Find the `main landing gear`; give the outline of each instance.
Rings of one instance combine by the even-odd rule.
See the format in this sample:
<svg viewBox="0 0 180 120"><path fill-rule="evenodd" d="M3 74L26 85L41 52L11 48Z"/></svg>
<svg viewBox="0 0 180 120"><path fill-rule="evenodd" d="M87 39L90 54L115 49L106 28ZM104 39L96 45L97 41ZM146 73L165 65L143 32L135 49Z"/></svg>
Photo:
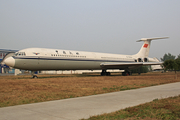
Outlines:
<svg viewBox="0 0 180 120"><path fill-rule="evenodd" d="M101 75L102 76L110 76L110 72L106 72L106 70L102 70Z"/></svg>
<svg viewBox="0 0 180 120"><path fill-rule="evenodd" d="M36 74L35 76L35 71L31 71L31 74L32 78L38 78Z"/></svg>
<svg viewBox="0 0 180 120"><path fill-rule="evenodd" d="M122 76L127 76L132 75L131 71L125 70L126 71L122 72Z"/></svg>

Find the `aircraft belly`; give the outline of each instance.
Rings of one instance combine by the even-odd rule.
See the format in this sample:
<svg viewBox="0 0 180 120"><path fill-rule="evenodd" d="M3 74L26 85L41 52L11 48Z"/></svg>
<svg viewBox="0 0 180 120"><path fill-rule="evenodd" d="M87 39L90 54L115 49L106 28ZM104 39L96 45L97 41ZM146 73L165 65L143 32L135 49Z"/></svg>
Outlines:
<svg viewBox="0 0 180 120"><path fill-rule="evenodd" d="M100 66L95 65L94 62L84 61L73 61L57 60L49 60L51 61L45 60L41 60L40 63L40 68L44 70L55 70L53 69L58 70L82 70L86 69L84 70L91 69L98 69L98 66L100 69Z"/></svg>
<svg viewBox="0 0 180 120"><path fill-rule="evenodd" d="M70 61L64 60L46 60L30 59L16 59L15 65L15 69L17 66L17 68L27 70L87 70L87 69L91 70L98 69L102 69L100 68L100 64L99 62L89 61L72 61L68 60Z"/></svg>

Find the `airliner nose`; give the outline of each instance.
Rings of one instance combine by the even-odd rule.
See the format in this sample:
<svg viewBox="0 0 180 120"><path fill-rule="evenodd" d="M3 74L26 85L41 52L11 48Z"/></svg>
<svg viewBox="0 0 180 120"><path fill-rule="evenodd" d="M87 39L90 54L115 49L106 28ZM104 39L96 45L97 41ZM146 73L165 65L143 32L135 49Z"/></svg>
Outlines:
<svg viewBox="0 0 180 120"><path fill-rule="evenodd" d="M13 57L9 57L5 59L4 62L7 66L14 67L15 63L15 59Z"/></svg>

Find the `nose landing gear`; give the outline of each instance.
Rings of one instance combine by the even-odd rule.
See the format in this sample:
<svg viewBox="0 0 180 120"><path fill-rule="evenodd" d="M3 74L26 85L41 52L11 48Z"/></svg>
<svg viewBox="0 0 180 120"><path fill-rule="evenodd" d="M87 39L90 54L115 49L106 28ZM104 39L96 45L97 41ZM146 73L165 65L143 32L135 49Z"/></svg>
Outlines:
<svg viewBox="0 0 180 120"><path fill-rule="evenodd" d="M36 74L35 76L35 71L31 71L31 74L32 78L38 78Z"/></svg>

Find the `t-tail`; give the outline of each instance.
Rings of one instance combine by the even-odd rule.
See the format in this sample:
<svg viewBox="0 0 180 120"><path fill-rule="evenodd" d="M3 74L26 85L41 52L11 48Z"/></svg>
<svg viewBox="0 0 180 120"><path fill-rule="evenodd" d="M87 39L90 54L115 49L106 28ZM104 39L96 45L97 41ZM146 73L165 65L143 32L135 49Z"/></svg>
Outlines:
<svg viewBox="0 0 180 120"><path fill-rule="evenodd" d="M159 37L157 38L141 38L143 39L136 41L139 42L144 41L144 43L141 48L139 52L133 56L136 57L139 62L143 62L141 61L147 62L148 54L149 56L150 45L152 40L162 39L166 39L170 37Z"/></svg>

